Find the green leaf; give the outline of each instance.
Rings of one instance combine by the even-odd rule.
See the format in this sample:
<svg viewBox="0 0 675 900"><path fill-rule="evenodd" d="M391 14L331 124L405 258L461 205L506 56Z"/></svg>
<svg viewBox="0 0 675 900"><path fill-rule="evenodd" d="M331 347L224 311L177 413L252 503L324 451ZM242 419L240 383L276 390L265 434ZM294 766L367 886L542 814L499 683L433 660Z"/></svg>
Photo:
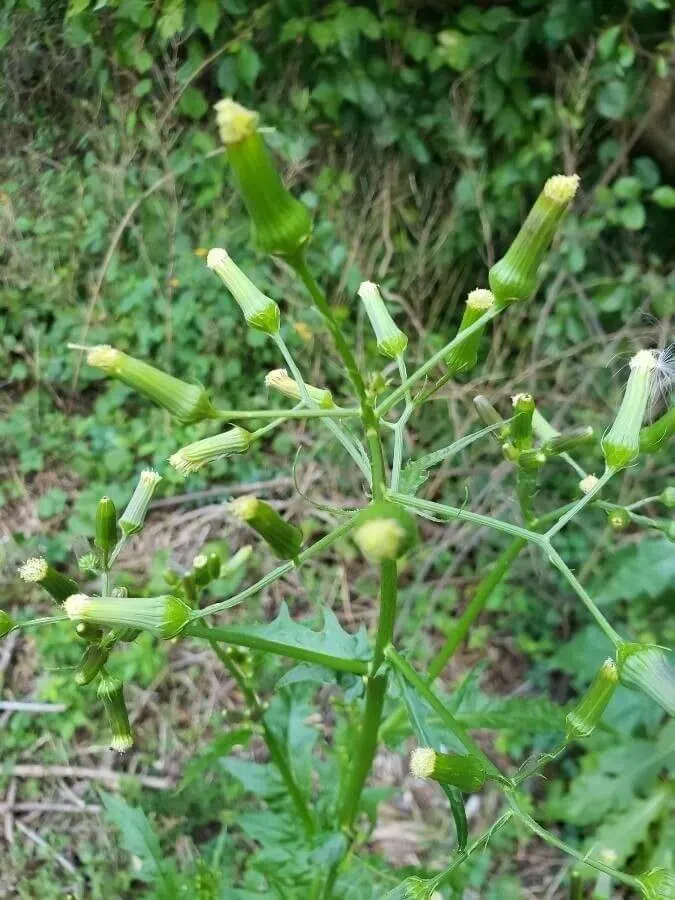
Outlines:
<svg viewBox="0 0 675 900"><path fill-rule="evenodd" d="M262 66L259 56L253 47L248 43L244 43L239 52L237 59L237 73L241 80L249 86L253 86L261 70Z"/></svg>
<svg viewBox="0 0 675 900"><path fill-rule="evenodd" d="M99 791L105 810L106 817L121 831L123 848L135 857L140 860L141 868L133 874L142 880L153 881L162 873L164 863L158 838L142 810L130 806L120 797L103 791Z"/></svg>
<svg viewBox="0 0 675 900"><path fill-rule="evenodd" d="M615 49L621 32L621 25L615 25L605 30L598 39L597 45L599 56L603 59L607 59L611 56Z"/></svg>
<svg viewBox="0 0 675 900"><path fill-rule="evenodd" d="M592 593L599 605L608 605L621 601L629 601L644 597L655 599L666 593L675 589L675 558L672 543L665 539L641 541L629 549L620 551L608 560L602 575Z"/></svg>
<svg viewBox="0 0 675 900"><path fill-rule="evenodd" d="M619 217L624 227L630 230L639 230L643 228L646 222L646 214L644 206L638 202L629 204L619 211Z"/></svg>
<svg viewBox="0 0 675 900"><path fill-rule="evenodd" d="M223 758L227 756L235 746L240 745L246 746L252 734L251 728L243 727L214 738L199 755L192 757L183 774L182 785L184 786L199 778Z"/></svg>
<svg viewBox="0 0 675 900"><path fill-rule="evenodd" d="M277 690L299 683L306 682L310 682L318 684L333 684L336 680L336 672L325 667L310 663L300 663L288 671L280 678L276 685Z"/></svg>
<svg viewBox="0 0 675 900"><path fill-rule="evenodd" d="M651 196L651 199L660 206L670 209L675 207L675 188L667 185L664 185L654 190Z"/></svg>
<svg viewBox="0 0 675 900"><path fill-rule="evenodd" d="M90 5L91 0L70 0L65 18L68 19L78 15L85 11Z"/></svg>
<svg viewBox="0 0 675 900"><path fill-rule="evenodd" d="M218 0L199 0L197 7L196 18L198 26L208 35L212 38L218 25L220 17L220 9Z"/></svg>
<svg viewBox="0 0 675 900"><path fill-rule="evenodd" d="M220 759L220 767L236 778L249 793L268 799L281 796L287 791L278 771L274 765L258 763L252 761L233 757Z"/></svg>
<svg viewBox="0 0 675 900"><path fill-rule="evenodd" d="M448 29L438 33L437 37L439 44L439 55L443 62L448 66L460 72L465 70L468 66L470 59L470 39L461 32L454 29Z"/></svg>
<svg viewBox="0 0 675 900"><path fill-rule="evenodd" d="M514 697L501 700L487 701L485 705L475 710L467 711L463 709L455 716L468 729L480 728L506 730L527 733L549 733L565 730L565 709L544 698L518 698Z"/></svg>
<svg viewBox="0 0 675 900"><path fill-rule="evenodd" d="M598 93L596 100L596 108L599 114L605 118L615 120L622 118L626 111L629 99L627 86L624 81L614 80L605 84Z"/></svg>
<svg viewBox="0 0 675 900"><path fill-rule="evenodd" d="M162 8L162 12L158 20L157 26L160 37L165 40L168 40L178 33L183 27L185 11L185 4L184 0L165 0Z"/></svg>
<svg viewBox="0 0 675 900"><path fill-rule="evenodd" d="M179 104L179 111L196 121L201 118L208 112L209 104L201 90L190 85L184 92L181 97Z"/></svg>
<svg viewBox="0 0 675 900"><path fill-rule="evenodd" d="M637 800L627 809L614 816L600 827L587 843L587 853L592 858L603 859L603 853L611 854L612 865L617 868L622 868L642 843L646 840L650 826L661 814L668 800L668 792L664 789L658 791L645 800ZM580 866L581 873L589 877L594 877L598 873L589 866Z"/></svg>

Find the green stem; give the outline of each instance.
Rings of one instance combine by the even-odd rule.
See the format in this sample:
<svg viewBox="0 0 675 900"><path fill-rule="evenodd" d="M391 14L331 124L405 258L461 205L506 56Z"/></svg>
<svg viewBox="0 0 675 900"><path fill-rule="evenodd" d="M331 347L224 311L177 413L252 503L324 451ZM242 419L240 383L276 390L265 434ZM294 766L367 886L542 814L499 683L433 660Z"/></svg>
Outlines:
<svg viewBox="0 0 675 900"><path fill-rule="evenodd" d="M392 665L410 684L440 718L443 723L464 747L468 753L481 759L491 777L497 779L500 783L504 783L506 779L495 765L444 705L422 677L398 653L391 645L385 649L385 656Z"/></svg>
<svg viewBox="0 0 675 900"><path fill-rule="evenodd" d="M541 546L546 544L543 536L525 528L487 516L475 513L468 510L454 507L396 492L389 492L390 499L418 512L445 519L457 519L471 522L477 525L486 526L505 533L512 535Z"/></svg>
<svg viewBox="0 0 675 900"><path fill-rule="evenodd" d="M331 654L264 637L252 630L237 626L225 627L213 627L188 623L180 635L205 639L212 643L221 642L263 651L306 662L315 663L340 671L363 675L369 671L368 661L338 657Z"/></svg>
<svg viewBox="0 0 675 900"><path fill-rule="evenodd" d="M248 706L255 719L261 722L264 738L271 758L278 770L286 786L289 795L303 824L306 835L311 838L315 832L315 824L305 796L298 785L286 755L276 736L265 721L263 705L241 669L228 654L221 649L215 641L210 641L212 648L219 659L232 675L243 693Z"/></svg>
<svg viewBox="0 0 675 900"><path fill-rule="evenodd" d="M459 332L452 340L433 355L419 368L413 373L376 408L377 416L383 416L404 397L414 384L422 378L439 363L443 361L449 351L460 344L474 333L480 330L500 312L500 308L494 307L483 314L474 324Z"/></svg>
<svg viewBox="0 0 675 900"><path fill-rule="evenodd" d="M569 509L549 530L544 537L550 541L552 537L556 534L593 499L593 497L601 491L615 473L616 469L606 468L602 475L593 487Z"/></svg>
<svg viewBox="0 0 675 900"><path fill-rule="evenodd" d="M287 419L332 418L340 418L359 417L361 413L360 409L355 407L342 408L338 407L331 408L291 409L287 410L280 409L250 410L244 411L215 409L216 415L211 418L220 418L231 421L283 417Z"/></svg>
<svg viewBox="0 0 675 900"><path fill-rule="evenodd" d="M318 555L336 541L350 532L354 526L353 516L315 543L301 552L295 559L282 564L274 569L258 581L244 590L230 598L193 611L190 620L192 622L237 605L257 593L289 572Z"/></svg>
<svg viewBox="0 0 675 900"><path fill-rule="evenodd" d="M397 597L397 566L396 561L382 561L380 568L380 614L373 656L372 673L376 674L384 658L384 650L392 642L396 615Z"/></svg>
<svg viewBox="0 0 675 900"><path fill-rule="evenodd" d="M515 798L507 795L508 801L516 817L528 828L548 844L555 847L570 856L598 870L610 875L618 881L640 891L640 884L637 878L622 872L603 862L595 859L575 849L547 830L526 813L520 809Z"/></svg>
<svg viewBox="0 0 675 900"><path fill-rule="evenodd" d="M41 617L14 624L6 634L16 631L31 627L38 627L43 625L47 625L63 621L70 620L67 615L58 615L54 616Z"/></svg>
<svg viewBox="0 0 675 900"><path fill-rule="evenodd" d="M503 827L513 818L514 814L513 810L507 810L487 829L461 852L456 855L450 866L434 878L432 882L432 890L442 886L461 865L478 849L487 844L491 837L495 833Z"/></svg>

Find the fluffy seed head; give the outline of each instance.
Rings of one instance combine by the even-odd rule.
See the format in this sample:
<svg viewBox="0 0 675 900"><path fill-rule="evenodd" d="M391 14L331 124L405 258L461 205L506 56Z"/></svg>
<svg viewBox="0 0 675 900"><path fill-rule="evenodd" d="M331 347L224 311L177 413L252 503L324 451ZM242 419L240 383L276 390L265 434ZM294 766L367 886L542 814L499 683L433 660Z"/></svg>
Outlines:
<svg viewBox="0 0 675 900"><path fill-rule="evenodd" d="M598 482L599 479L593 474L589 474L579 481L579 488L583 494L587 494L593 490Z"/></svg>
<svg viewBox="0 0 675 900"><path fill-rule="evenodd" d="M248 109L230 98L225 98L214 105L217 125L222 143L226 146L237 143L254 133L257 129L259 121L259 114Z"/></svg>
<svg viewBox="0 0 675 900"><path fill-rule="evenodd" d="M484 312L492 307L495 302L494 294L489 289L476 288L468 294L466 302L467 306L479 311Z"/></svg>
<svg viewBox="0 0 675 900"><path fill-rule="evenodd" d="M414 778L429 779L433 773L437 754L432 748L417 748L411 753L410 764L410 771Z"/></svg>
<svg viewBox="0 0 675 900"><path fill-rule="evenodd" d="M45 558L29 558L18 570L19 574L23 581L30 583L37 583L43 580L46 576L48 572L48 564Z"/></svg>
<svg viewBox="0 0 675 900"><path fill-rule="evenodd" d="M575 197L580 181L579 176L575 174L570 176L562 175L556 175L549 178L545 184L544 189L545 196L552 201L559 204L568 204Z"/></svg>

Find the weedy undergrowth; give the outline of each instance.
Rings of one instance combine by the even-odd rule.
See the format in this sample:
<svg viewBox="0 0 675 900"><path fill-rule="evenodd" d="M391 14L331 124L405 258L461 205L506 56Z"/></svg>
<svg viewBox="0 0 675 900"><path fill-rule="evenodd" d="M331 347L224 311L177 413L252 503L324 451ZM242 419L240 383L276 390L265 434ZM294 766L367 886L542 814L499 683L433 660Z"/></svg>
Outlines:
<svg viewBox="0 0 675 900"><path fill-rule="evenodd" d="M219 458L244 453L291 420L303 419L328 429L358 470L367 501L362 509L344 514L330 532L308 545L302 530L257 496L240 497L230 505L232 515L247 525L281 562L257 582L223 601L202 605L208 585L240 566L247 552L225 561L218 553L199 553L188 573L167 572L165 595L132 598L114 584L114 568L123 548L142 528L161 475L145 470L121 516L108 497L98 503L93 551L78 560L85 579L100 578L100 594L87 593L43 558L27 560L20 570L24 581L39 583L58 605L53 616L16 623L0 612L0 632L66 622L85 647L75 679L82 686L94 684L109 721L114 749L124 752L133 742L122 681L107 671L110 657L147 630L161 639L198 639L208 643L239 686L293 815L284 820L302 834L306 850L296 874L298 897L323 898L356 896L343 880L369 833L363 826L364 790L380 740L407 717L419 743L411 758L411 774L437 783L448 799L456 827L457 851L447 868L432 878L408 878L386 896L393 898L431 897L510 820L578 861L578 870L633 888L649 899L674 897L674 874L661 867L637 875L618 869L602 847L583 854L537 823L522 792L523 784L568 747L592 734L619 683L643 692L672 716L675 712L675 676L664 648L634 642L617 632L555 547L557 534L591 505L606 511L614 528L630 522L674 536L668 518L651 519L636 513L642 502L623 507L606 499L610 481L671 438L675 425L672 408L656 421L645 425L652 393L669 378L664 353L642 348L631 359L625 392L614 422L603 423L601 475L587 474L570 454L596 439L592 428L578 426L560 433L547 424L530 393L517 393L504 416L484 396L475 397L475 407L485 426L471 435L403 464L409 419L449 380L467 374L476 365L487 326L535 293L540 265L578 190L577 175L553 175L544 187L508 251L487 273L488 286L470 292L457 334L411 373L406 366L407 335L394 321L376 284L364 281L358 292L387 371L373 375L363 371L326 297L308 267L306 249L313 233L310 212L285 188L264 141L257 114L227 99L216 106L220 135L251 220L256 247L282 260L296 275L331 335L354 397L353 405L339 405L326 387L307 383L283 336L283 314L277 303L258 289L222 248L211 249L206 263L239 306L248 326L263 333L278 351L283 367L265 375L268 388L295 405L258 410L221 409L204 386L188 384L109 345L85 348L88 363L131 387L186 425L212 419L229 424L223 431L176 449L168 463L186 478ZM596 679L566 719L566 731L555 751L531 760L514 775L501 770L443 701L433 685L524 546L531 545L559 572L607 639L607 657L598 661ZM400 560L414 555L419 536L417 517L443 522L457 519L509 535L513 540L487 573L438 654L419 672L394 640ZM321 798L309 772L294 758L271 713L259 697L245 657L248 650L291 658L307 668L334 672L336 682L357 698L363 690L359 724L345 740L339 792ZM323 631L316 632L294 622L285 606L274 623L245 625L214 624L214 617L254 596L349 535L379 577L377 625L373 637L347 634L327 609ZM492 438L514 470L520 522L502 520L416 496L432 468L472 442ZM469 840L463 794L480 790L488 781L503 794L503 809L487 832ZM561 460L579 474L579 495L561 508L538 512L547 469ZM666 488L659 499L666 509L673 506L673 488Z"/></svg>

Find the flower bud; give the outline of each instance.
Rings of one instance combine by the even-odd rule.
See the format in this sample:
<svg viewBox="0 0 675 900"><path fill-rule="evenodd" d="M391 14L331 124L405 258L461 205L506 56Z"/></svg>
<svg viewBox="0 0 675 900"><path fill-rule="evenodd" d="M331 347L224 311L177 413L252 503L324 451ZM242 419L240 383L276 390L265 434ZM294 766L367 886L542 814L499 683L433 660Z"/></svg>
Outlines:
<svg viewBox="0 0 675 900"><path fill-rule="evenodd" d="M525 300L532 294L536 286L537 272L547 253L551 242L567 208L575 195L579 184L579 178L576 174L571 176L557 175L549 178L516 237L506 253L489 271L489 283L498 304L503 306L517 300Z"/></svg>
<svg viewBox="0 0 675 900"><path fill-rule="evenodd" d="M302 399L300 389L296 381L288 375L286 370L282 368L271 371L265 376L265 385L286 397L298 401ZM306 390L311 400L318 406L325 409L332 408L335 406L331 393L328 389L323 389L306 384L305 385Z"/></svg>
<svg viewBox="0 0 675 900"><path fill-rule="evenodd" d="M640 448L640 433L657 372L657 354L651 350L641 350L630 360L630 372L624 395L619 410L612 426L602 439L602 448L608 468L616 470L628 466L637 459Z"/></svg>
<svg viewBox="0 0 675 900"><path fill-rule="evenodd" d="M510 424L503 419L495 408L485 396L481 395L477 395L473 400L474 407L484 425L489 427L500 423L502 427L493 433L493 436L499 444L503 444L510 432Z"/></svg>
<svg viewBox="0 0 675 900"><path fill-rule="evenodd" d="M222 563L219 553L214 552L210 552L207 558L209 577L210 580L214 580L219 578L221 573Z"/></svg>
<svg viewBox="0 0 675 900"><path fill-rule="evenodd" d="M12 619L4 610L0 610L0 639L6 636L10 632L14 625L14 623Z"/></svg>
<svg viewBox="0 0 675 900"><path fill-rule="evenodd" d="M387 358L394 359L402 355L408 345L408 338L395 324L383 300L376 284L367 281L361 283L358 292L373 330L376 337L378 352Z"/></svg>
<svg viewBox="0 0 675 900"><path fill-rule="evenodd" d="M664 505L669 508L675 508L675 486L667 486L662 492L659 496L659 501Z"/></svg>
<svg viewBox="0 0 675 900"><path fill-rule="evenodd" d="M594 678L589 688L571 712L566 715L566 735L568 740L589 736L601 719L606 708L613 695L618 683L617 667L612 659L607 659Z"/></svg>
<svg viewBox="0 0 675 900"><path fill-rule="evenodd" d="M593 491L599 480L594 474L589 474L579 481L579 488L582 494L587 494Z"/></svg>
<svg viewBox="0 0 675 900"><path fill-rule="evenodd" d="M430 748L418 748L413 751L410 761L410 772L414 777L424 779L431 779L443 784L452 785L465 792L471 792L479 790L486 780L485 766L478 757L471 755L464 755L440 753Z"/></svg>
<svg viewBox="0 0 675 900"><path fill-rule="evenodd" d="M357 514L353 534L355 542L363 554L372 562L398 559L414 546L418 538L418 531L415 518L410 512L397 504L387 501L376 501Z"/></svg>
<svg viewBox="0 0 675 900"><path fill-rule="evenodd" d="M448 368L448 375L466 374L476 366L479 344L485 328L480 328L474 332L462 342L449 351L444 360ZM495 298L491 291L484 289L477 288L468 294L461 322L458 330L458 334L475 324L483 315L487 311L494 306Z"/></svg>
<svg viewBox="0 0 675 900"><path fill-rule="evenodd" d="M183 628L190 618L191 609L179 598L168 595L140 598L93 597L81 594L75 594L68 598L64 605L65 611L69 618L77 622L93 623L111 627L127 627L149 631L165 639L175 637Z"/></svg>
<svg viewBox="0 0 675 900"><path fill-rule="evenodd" d="M141 475L128 504L119 521L119 525L122 532L127 537L137 533L142 529L150 503L157 485L162 479L158 473L152 470L144 470Z"/></svg>
<svg viewBox="0 0 675 900"><path fill-rule="evenodd" d="M219 576L221 578L227 578L231 576L246 565L253 551L252 545L245 545L238 550L233 556L222 565Z"/></svg>
<svg viewBox="0 0 675 900"><path fill-rule="evenodd" d="M518 453L515 460L520 468L525 472L532 473L536 473L544 466L547 461L546 454L540 449L526 449ZM505 449L510 445L505 445ZM508 459L508 453L505 453Z"/></svg>
<svg viewBox="0 0 675 900"><path fill-rule="evenodd" d="M675 406L673 406L657 420L651 424L642 428L640 432L640 452L647 453L654 452L666 444L669 439L675 434Z"/></svg>
<svg viewBox="0 0 675 900"><path fill-rule="evenodd" d="M130 749L133 744L133 739L123 691L123 684L119 679L104 673L100 679L96 694L104 706L112 734L110 746L115 751L123 753Z"/></svg>
<svg viewBox="0 0 675 900"><path fill-rule="evenodd" d="M280 312L276 302L261 292L234 262L223 248L214 248L209 251L207 259L207 266L219 276L239 306L247 323L251 327L269 334L275 334L279 332L280 322Z"/></svg>
<svg viewBox="0 0 675 900"><path fill-rule="evenodd" d="M637 877L643 896L646 900L675 900L675 872L662 868L654 868Z"/></svg>
<svg viewBox="0 0 675 900"><path fill-rule="evenodd" d="M587 444L593 440L594 436L594 431L592 427L588 426L581 426L583 427L572 428L558 434L546 442L542 448L548 455L556 455L573 451Z"/></svg>
<svg viewBox="0 0 675 900"><path fill-rule="evenodd" d="M235 517L251 526L269 545L278 557L285 559L295 559L302 548L303 539L301 530L296 526L284 520L274 508L267 503L253 496L242 496L231 502L229 508Z"/></svg>
<svg viewBox="0 0 675 900"><path fill-rule="evenodd" d="M167 410L175 420L182 424L193 424L214 416L215 412L202 385L186 383L159 369L109 346L104 345L92 348L88 353L87 362L119 380L159 406Z"/></svg>
<svg viewBox="0 0 675 900"><path fill-rule="evenodd" d="M671 716L675 716L675 671L670 664L665 652L661 648L646 644L623 642L617 650L617 666L621 682L628 687L640 690L651 698Z"/></svg>
<svg viewBox="0 0 675 900"><path fill-rule="evenodd" d="M243 453L249 448L251 440L251 434L243 428L236 426L227 431L192 443L180 449L169 458L169 462L181 475L186 476L195 472L207 464L236 453Z"/></svg>
<svg viewBox="0 0 675 900"><path fill-rule="evenodd" d="M87 623L81 622L75 627L75 632L80 639L88 643L98 643L101 639L103 635L103 630L99 627Z"/></svg>
<svg viewBox="0 0 675 900"><path fill-rule="evenodd" d="M117 515L115 506L112 500L108 497L104 497L98 502L95 519L95 544L101 551L105 562L117 543Z"/></svg>
<svg viewBox="0 0 675 900"><path fill-rule="evenodd" d="M511 422L510 431L511 439L516 448L520 450L527 449L532 446L532 420L535 407L535 402L533 396L528 393L519 393L512 397L512 403L514 411L514 415Z"/></svg>
<svg viewBox="0 0 675 900"><path fill-rule="evenodd" d="M622 508L609 510L607 518L608 523L613 530L619 532L624 530L631 523L631 517L628 511Z"/></svg>
<svg viewBox="0 0 675 900"><path fill-rule="evenodd" d="M198 554L193 561L193 575L196 586L204 587L210 582L210 576L208 558L205 554Z"/></svg>
<svg viewBox="0 0 675 900"><path fill-rule="evenodd" d="M77 563L80 570L91 576L99 573L101 561L96 553L89 551L78 558Z"/></svg>
<svg viewBox="0 0 675 900"><path fill-rule="evenodd" d="M253 241L261 251L284 257L295 257L305 246L312 235L312 222L309 210L286 189L281 180L271 156L258 129L259 115L228 98L221 101L215 105L217 123L221 139L226 148L237 186L251 219Z"/></svg>
<svg viewBox="0 0 675 900"><path fill-rule="evenodd" d="M56 601L61 603L78 589L77 583L72 579L58 572L43 558L30 558L19 569L19 574L23 581L29 583L39 583L52 597Z"/></svg>
<svg viewBox="0 0 675 900"><path fill-rule="evenodd" d="M74 676L75 682L78 686L84 686L90 683L99 673L105 665L110 653L110 649L95 643L90 643L85 650Z"/></svg>

